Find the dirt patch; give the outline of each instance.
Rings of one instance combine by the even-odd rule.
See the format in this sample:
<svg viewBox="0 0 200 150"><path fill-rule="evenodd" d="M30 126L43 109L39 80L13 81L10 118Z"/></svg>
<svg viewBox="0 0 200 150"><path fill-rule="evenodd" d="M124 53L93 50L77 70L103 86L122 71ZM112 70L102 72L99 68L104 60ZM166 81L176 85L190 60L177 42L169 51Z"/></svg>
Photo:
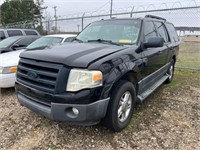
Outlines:
<svg viewBox="0 0 200 150"><path fill-rule="evenodd" d="M0 149L9 149L13 150L20 149L22 150L27 149L33 150L44 149L100 149L104 150L117 149L142 149L146 150L153 149L192 149L194 150L200 148L200 101L199 72L183 71L176 71L174 82L168 85L163 85L141 104L139 104L136 108L131 122L127 129L119 133L114 133L99 125L88 127L70 125L63 123L56 123L34 113L24 107L20 106L15 95L14 89L1 89L0 112Z"/></svg>

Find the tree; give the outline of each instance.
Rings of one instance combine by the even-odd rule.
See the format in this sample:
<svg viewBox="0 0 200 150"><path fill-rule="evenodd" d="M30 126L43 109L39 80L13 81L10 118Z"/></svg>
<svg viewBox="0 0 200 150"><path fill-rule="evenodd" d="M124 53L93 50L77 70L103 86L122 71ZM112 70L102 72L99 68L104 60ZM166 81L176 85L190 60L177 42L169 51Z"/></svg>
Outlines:
<svg viewBox="0 0 200 150"><path fill-rule="evenodd" d="M34 3L34 0L6 0L1 6L1 21L2 25L4 25L12 23L21 22L25 22L25 21L37 23L41 17L41 13L40 9L38 5Z"/></svg>

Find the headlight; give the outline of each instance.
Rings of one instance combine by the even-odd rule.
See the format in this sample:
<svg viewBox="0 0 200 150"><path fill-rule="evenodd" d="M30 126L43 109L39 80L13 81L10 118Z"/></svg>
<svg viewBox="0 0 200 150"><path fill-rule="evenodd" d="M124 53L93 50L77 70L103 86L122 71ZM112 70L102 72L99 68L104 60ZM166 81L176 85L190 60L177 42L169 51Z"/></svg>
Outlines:
<svg viewBox="0 0 200 150"><path fill-rule="evenodd" d="M0 74L4 74L15 73L17 71L17 67L0 67Z"/></svg>
<svg viewBox="0 0 200 150"><path fill-rule="evenodd" d="M77 69L72 69L70 72L69 78L68 80L67 89L65 90L73 92L88 88L92 88L100 86L102 86L103 80L102 72L100 71L92 71Z"/></svg>

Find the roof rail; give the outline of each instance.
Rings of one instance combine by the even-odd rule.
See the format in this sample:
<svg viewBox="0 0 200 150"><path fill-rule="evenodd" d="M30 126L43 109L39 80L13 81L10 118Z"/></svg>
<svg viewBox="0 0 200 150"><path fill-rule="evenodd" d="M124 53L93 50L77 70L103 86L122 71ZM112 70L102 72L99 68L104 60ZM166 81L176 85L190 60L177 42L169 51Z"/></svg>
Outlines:
<svg viewBox="0 0 200 150"><path fill-rule="evenodd" d="M146 15L145 18L149 18L158 19L166 21L166 19L165 18L157 17L159 16L150 15Z"/></svg>

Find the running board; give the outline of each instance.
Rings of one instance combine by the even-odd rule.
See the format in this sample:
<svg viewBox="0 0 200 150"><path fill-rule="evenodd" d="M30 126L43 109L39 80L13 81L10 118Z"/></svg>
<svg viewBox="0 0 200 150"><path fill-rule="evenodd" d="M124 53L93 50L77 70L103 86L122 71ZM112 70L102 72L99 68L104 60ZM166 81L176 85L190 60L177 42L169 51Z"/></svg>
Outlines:
<svg viewBox="0 0 200 150"><path fill-rule="evenodd" d="M137 96L137 97L141 102L145 100L143 99L145 99L152 93L161 85L166 81L169 76L170 75L165 74L167 75L165 75L153 85L151 86L153 87L151 87L140 95Z"/></svg>

